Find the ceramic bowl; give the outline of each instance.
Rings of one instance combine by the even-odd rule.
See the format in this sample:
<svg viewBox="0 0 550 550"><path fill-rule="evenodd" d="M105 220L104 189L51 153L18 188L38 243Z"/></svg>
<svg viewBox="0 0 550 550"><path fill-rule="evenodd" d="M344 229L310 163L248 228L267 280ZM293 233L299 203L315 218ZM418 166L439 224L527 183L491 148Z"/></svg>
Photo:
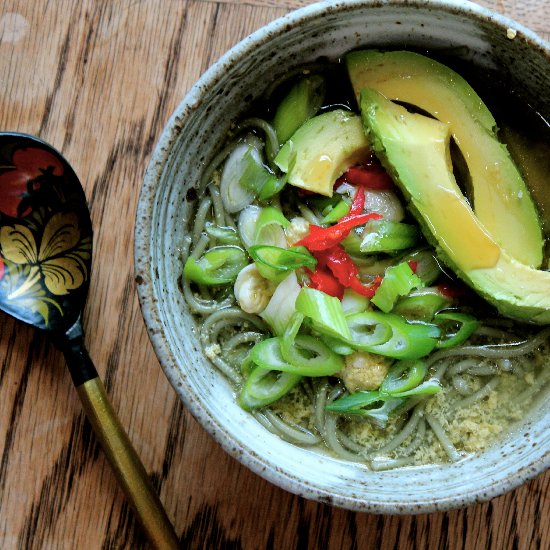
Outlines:
<svg viewBox="0 0 550 550"><path fill-rule="evenodd" d="M182 222L185 194L200 179L201 171L212 160L229 127L264 90L264 84L296 65L323 56L334 59L356 46L413 48L451 48L463 59L486 69L498 69L512 86L518 86L540 112L550 115L550 45L517 23L465 1L350 1L324 2L303 8L271 23L240 42L212 66L191 89L165 127L152 156L140 196L136 227L136 278L142 310L152 343L165 373L180 398L203 427L233 456L253 471L286 490L311 499L354 510L382 513L410 513L443 510L486 500L513 488L550 466L550 407L537 409L514 435L483 454L449 465L419 467L383 472L371 472L366 466L333 458L311 449L297 447L274 436L237 405L232 387L202 355L192 319L177 284L182 268L179 251L184 237Z"/></svg>

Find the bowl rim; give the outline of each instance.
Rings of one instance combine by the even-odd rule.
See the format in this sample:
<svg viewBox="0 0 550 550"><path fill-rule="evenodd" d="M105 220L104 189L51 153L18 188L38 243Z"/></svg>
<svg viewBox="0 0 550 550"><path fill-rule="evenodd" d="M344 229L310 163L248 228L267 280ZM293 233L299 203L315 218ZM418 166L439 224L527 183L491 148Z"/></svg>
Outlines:
<svg viewBox="0 0 550 550"><path fill-rule="evenodd" d="M248 448L238 450L224 430L212 417L204 414L204 409L180 375L180 369L163 331L154 292L150 245L152 232L150 212L163 167L169 157L180 129L192 112L200 107L203 90L213 87L222 77L223 69L254 50L257 44L262 42L269 36L282 34L289 27L342 9L401 6L418 7L458 14L469 15L503 29L514 29L520 38L536 49L543 50L550 60L550 44L528 28L506 16L466 0L359 0L337 1L325 0L295 10L272 21L239 41L210 66L190 88L165 125L150 158L140 191L135 221L134 248L134 271L140 306L150 340L164 373L180 399L205 431L229 454L264 479L292 493L316 501L355 511L398 514L425 513L448 510L489 500L513 489L538 475L550 467L550 453L529 467L518 469L514 475L500 481L493 481L476 492L426 501L407 503L398 506L394 503L368 502L352 496L335 495L318 487L313 487L298 477L276 467Z"/></svg>

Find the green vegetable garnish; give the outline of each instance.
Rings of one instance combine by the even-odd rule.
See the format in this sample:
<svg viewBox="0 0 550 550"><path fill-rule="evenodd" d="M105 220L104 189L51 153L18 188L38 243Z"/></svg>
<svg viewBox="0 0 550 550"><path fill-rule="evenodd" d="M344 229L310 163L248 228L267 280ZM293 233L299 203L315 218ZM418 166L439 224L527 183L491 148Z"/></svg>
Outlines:
<svg viewBox="0 0 550 550"><path fill-rule="evenodd" d="M387 268L381 283L371 301L375 305L380 309L386 313L392 310L399 297L407 295L413 289L422 285L422 281L413 271L407 262L401 262L400 264Z"/></svg>
<svg viewBox="0 0 550 550"><path fill-rule="evenodd" d="M278 106L273 122L273 126L277 134L279 144L285 143L294 133L299 127L316 113L323 103L325 92L325 83L323 78L317 74L301 79L294 85Z"/></svg>
<svg viewBox="0 0 550 550"><path fill-rule="evenodd" d="M246 254L243 249L237 246L219 246L211 249L197 260L190 256L185 263L183 273L185 278L196 283L206 285L217 285L226 284L234 282L238 274L247 264L247 259Z"/></svg>
<svg viewBox="0 0 550 550"><path fill-rule="evenodd" d="M341 302L338 298L330 296L324 292L311 288L303 287L296 300L296 310L310 319L313 328L322 334L345 340L351 339L351 333L345 318Z"/></svg>
<svg viewBox="0 0 550 550"><path fill-rule="evenodd" d="M235 229L231 227L225 227L219 226L211 222L206 222L205 227L206 233L211 237L217 240L220 244L225 245L232 245L241 246L241 241Z"/></svg>
<svg viewBox="0 0 550 550"><path fill-rule="evenodd" d="M426 356L436 347L440 333L439 327L432 324L416 322L408 322L397 314L368 311L348 316L347 321L351 331L352 337L348 343L356 349L398 359L415 359Z"/></svg>
<svg viewBox="0 0 550 550"><path fill-rule="evenodd" d="M239 182L241 186L257 195L272 174L272 173L258 158L254 153L255 149L251 146L245 154L243 158L243 163L244 169L240 177Z"/></svg>
<svg viewBox="0 0 550 550"><path fill-rule="evenodd" d="M378 390L374 391L361 391L346 395L326 406L326 410L338 413L364 416L369 417L383 426L388 421L391 414L397 410L404 403L406 397L432 395L440 391L441 387L438 381L434 379L423 381L428 369L423 361L415 361L399 361L392 366Z"/></svg>
<svg viewBox="0 0 550 550"><path fill-rule="evenodd" d="M279 228L287 228L290 224L281 211L274 207L268 206L269 207L262 208L255 225L254 244L277 244L274 240L274 231L278 231L276 234L278 238Z"/></svg>
<svg viewBox="0 0 550 550"><path fill-rule="evenodd" d="M290 271L293 271L301 267L315 268L316 262L315 258L311 255L302 247L287 249L274 246L262 245L256 245L249 248L249 253L263 277L275 281L280 281L287 276Z"/></svg>
<svg viewBox="0 0 550 550"><path fill-rule="evenodd" d="M364 253L377 253L381 252L388 253L395 253L415 246L419 235L418 230L415 226L399 222L391 221L390 220L371 220L366 225L362 235L363 239L360 245L360 250Z"/></svg>
<svg viewBox="0 0 550 550"><path fill-rule="evenodd" d="M277 337L264 340L255 345L250 352L252 360L262 368L313 377L333 375L344 367L343 359L315 337L304 335L297 335L293 343L284 346L285 352L283 357L282 339Z"/></svg>
<svg viewBox="0 0 550 550"><path fill-rule="evenodd" d="M392 366L386 375L379 389L382 393L393 394L409 390L419 385L424 378L427 372L427 368L424 362L419 360L413 361L399 361Z"/></svg>
<svg viewBox="0 0 550 550"><path fill-rule="evenodd" d="M435 287L412 290L410 294L400 299L391 311L409 320L415 320L427 322L431 322L435 314L450 304L450 300L445 296Z"/></svg>
<svg viewBox="0 0 550 550"><path fill-rule="evenodd" d="M248 411L266 406L278 400L295 387L301 380L303 376L287 372L276 371L255 366L249 374L239 396L238 401L241 407Z"/></svg>
<svg viewBox="0 0 550 550"><path fill-rule="evenodd" d="M433 322L440 326L444 332L438 343L437 347L441 349L446 349L460 344L467 340L479 326L480 322L473 316L463 313L452 311L445 311L439 313L434 317Z"/></svg>

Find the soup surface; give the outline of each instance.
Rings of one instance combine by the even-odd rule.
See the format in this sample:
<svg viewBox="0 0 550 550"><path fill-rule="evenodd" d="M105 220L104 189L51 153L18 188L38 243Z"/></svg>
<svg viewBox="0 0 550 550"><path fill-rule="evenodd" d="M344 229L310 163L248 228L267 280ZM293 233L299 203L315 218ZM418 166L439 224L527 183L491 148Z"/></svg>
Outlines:
<svg viewBox="0 0 550 550"><path fill-rule="evenodd" d="M203 180L187 193L185 221L189 233L182 261L181 289L197 322L197 331L206 356L234 385L236 399L268 429L291 443L322 448L344 459L362 461L374 470L455 461L482 451L506 435L530 413L550 380L548 339L550 328L515 322L500 315L440 262L407 209L404 197L369 149L330 183L332 197L289 184L279 158L286 144L307 121L336 111L359 117L359 109L343 63L322 62L301 68L270 86L262 103L254 106L234 127L213 163L205 168ZM528 109L515 89L503 98L500 85L467 67L457 66L483 99L499 123L499 138L506 143L536 202L545 236L550 232L550 206L545 179L550 170L550 129L544 117ZM468 184L459 149L451 143L455 177L469 201ZM392 346L374 337L388 326L404 331L401 339ZM384 297L380 291L392 268L399 268L400 283ZM348 327L363 344L357 348L349 337ZM549 266L546 251L542 268Z"/></svg>

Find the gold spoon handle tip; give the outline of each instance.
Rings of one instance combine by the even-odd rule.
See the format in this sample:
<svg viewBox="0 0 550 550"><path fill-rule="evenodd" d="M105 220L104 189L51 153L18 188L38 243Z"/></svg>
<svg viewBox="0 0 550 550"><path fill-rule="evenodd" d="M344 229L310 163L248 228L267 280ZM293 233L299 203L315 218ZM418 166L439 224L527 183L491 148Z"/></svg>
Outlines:
<svg viewBox="0 0 550 550"><path fill-rule="evenodd" d="M153 488L144 467L139 458L113 409L101 380L97 376L76 387L84 410L103 449L121 485L143 528L154 547L160 550L174 550L180 547L172 525L156 492Z"/></svg>

